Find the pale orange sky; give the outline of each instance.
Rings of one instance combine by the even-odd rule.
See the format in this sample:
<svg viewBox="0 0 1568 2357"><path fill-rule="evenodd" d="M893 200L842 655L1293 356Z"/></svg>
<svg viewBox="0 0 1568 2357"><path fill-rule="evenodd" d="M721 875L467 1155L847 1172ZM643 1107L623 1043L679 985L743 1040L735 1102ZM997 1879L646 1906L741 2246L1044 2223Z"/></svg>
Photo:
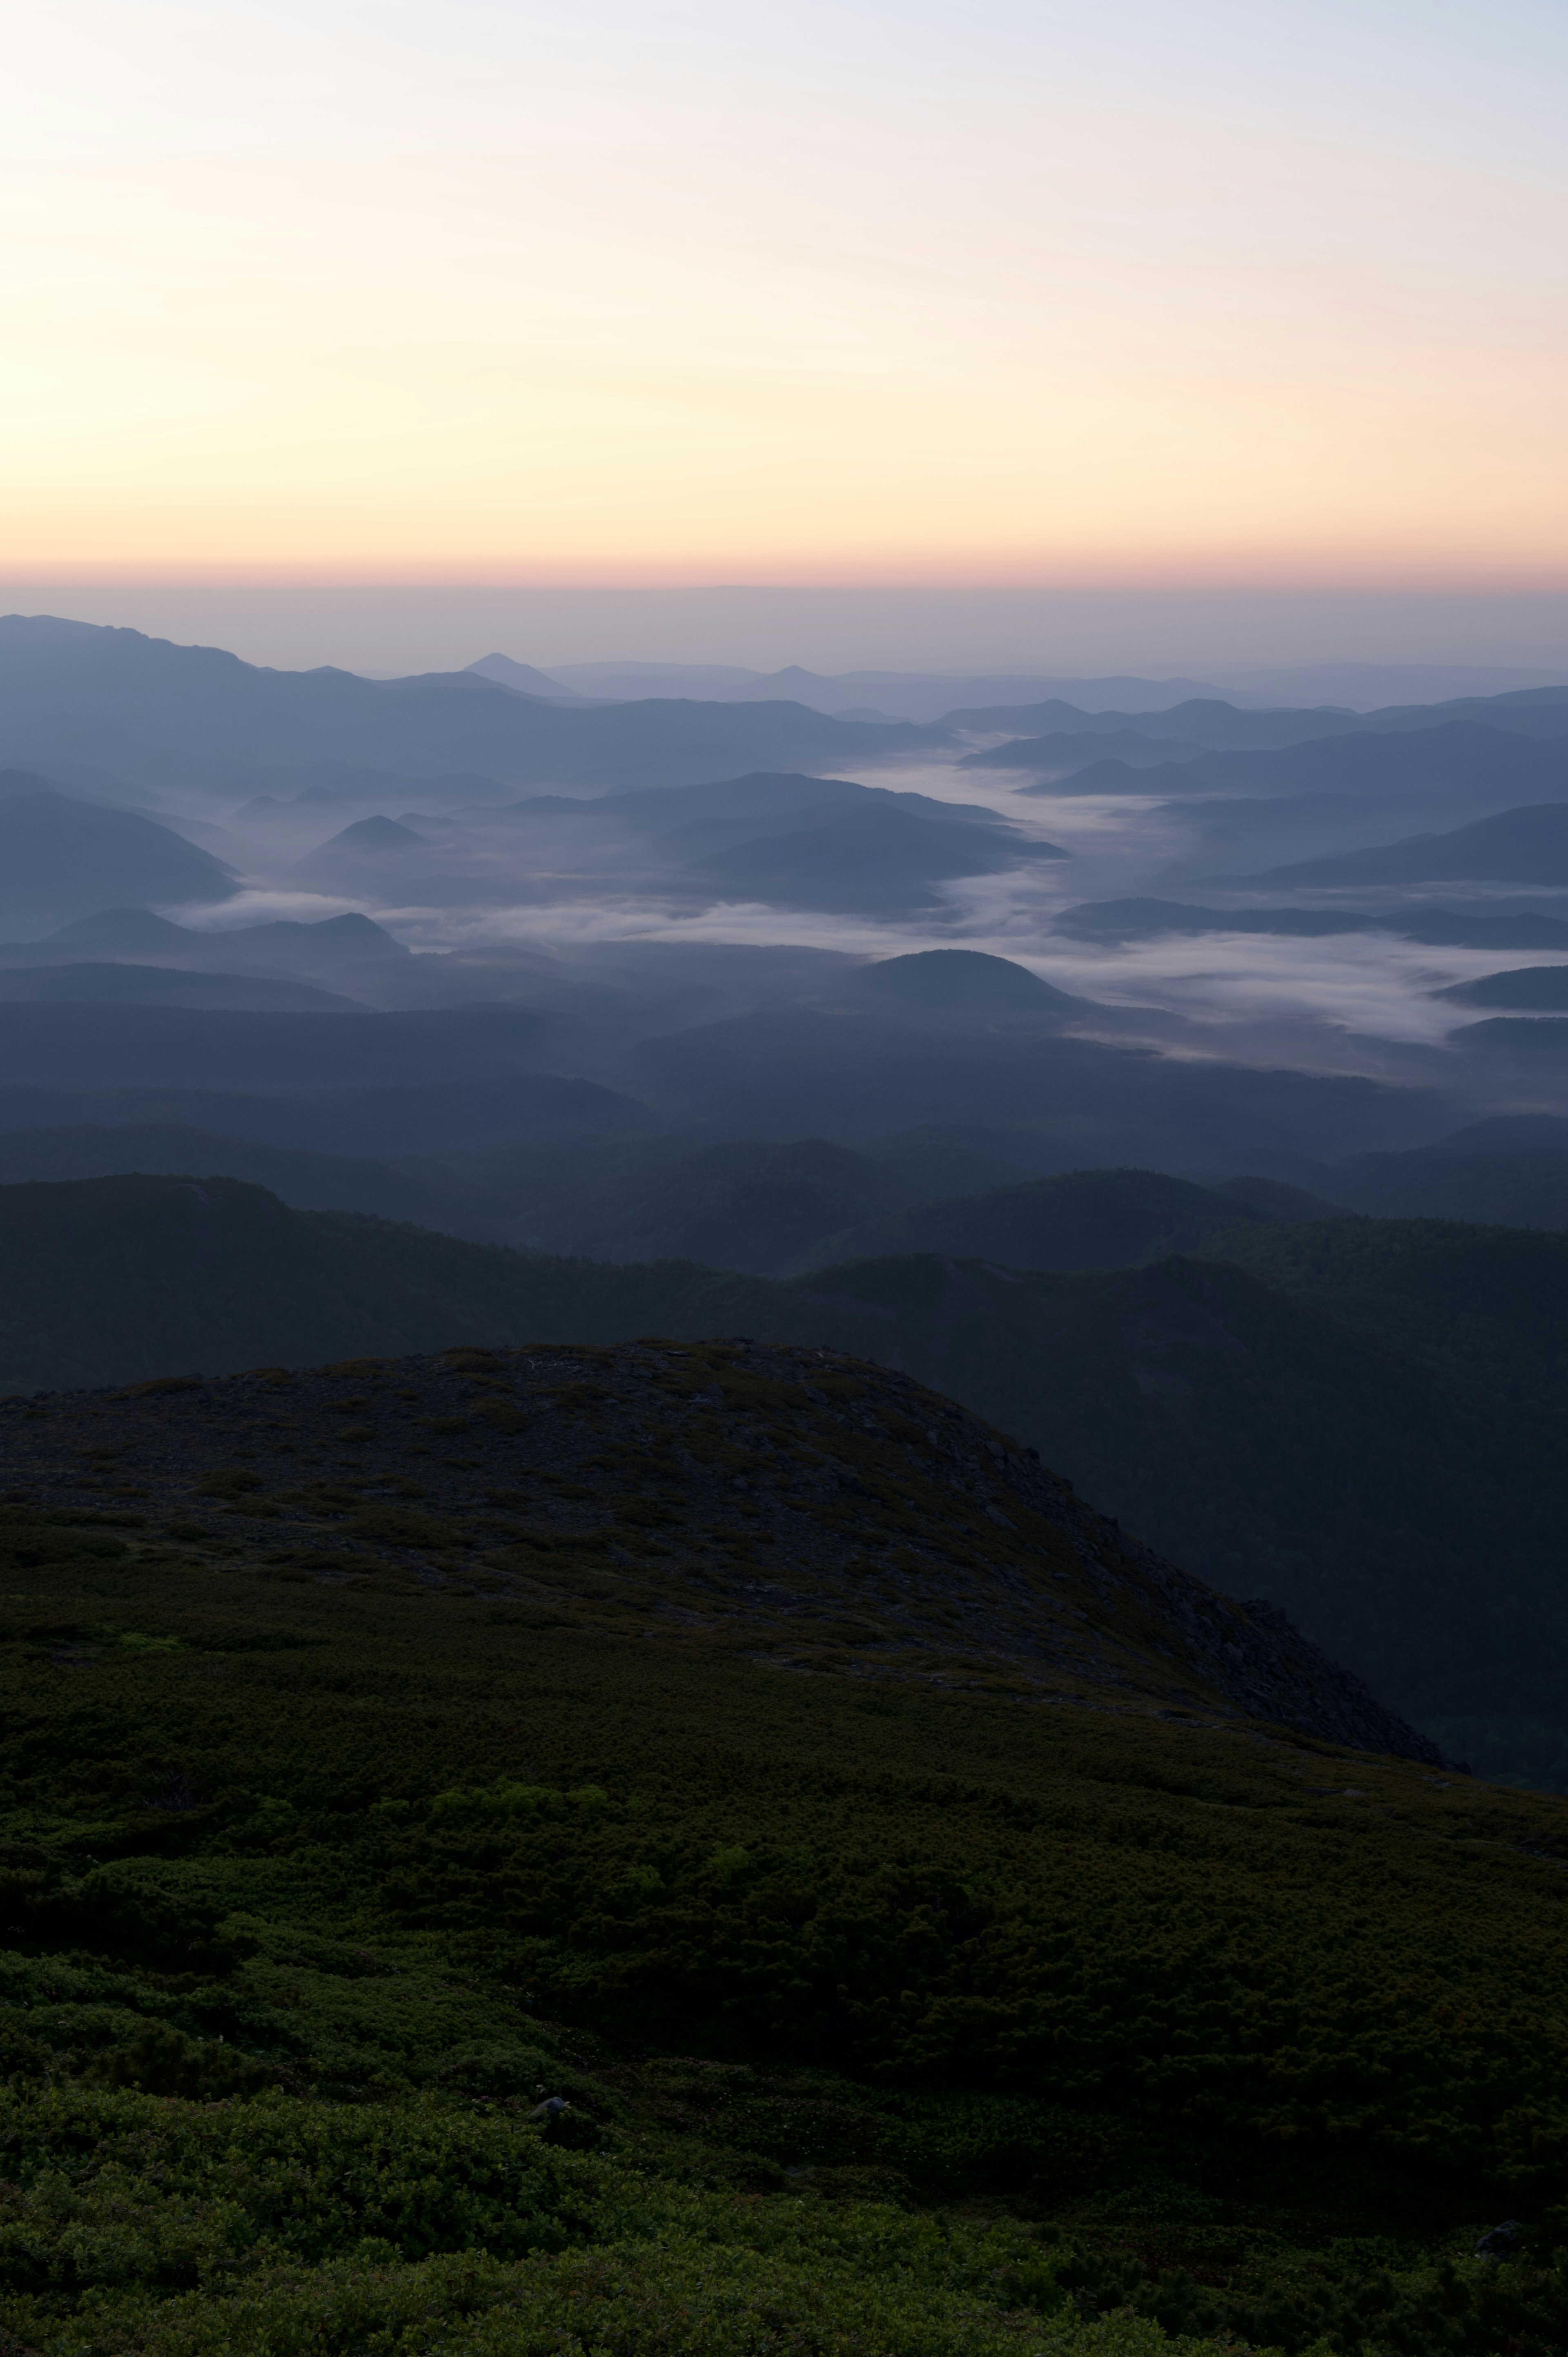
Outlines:
<svg viewBox="0 0 1568 2357"><path fill-rule="evenodd" d="M580 0L566 13L480 0L54 0L8 34L0 250L0 571L15 578L521 582L1245 580L1551 585L1568 577L1568 178L1560 135L1568 40L1561 8L1435 0L1135 0L798 5L789 11Z"/></svg>

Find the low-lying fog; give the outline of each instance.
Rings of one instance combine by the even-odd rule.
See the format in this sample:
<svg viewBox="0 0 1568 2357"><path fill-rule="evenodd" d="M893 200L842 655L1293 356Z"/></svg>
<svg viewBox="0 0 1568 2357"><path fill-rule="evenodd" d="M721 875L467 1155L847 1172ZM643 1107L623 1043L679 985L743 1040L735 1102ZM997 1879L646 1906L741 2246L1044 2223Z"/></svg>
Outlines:
<svg viewBox="0 0 1568 2357"><path fill-rule="evenodd" d="M1416 888L1243 886L1194 876L1194 853L1217 829L1217 802L1128 794L1031 793L1022 773L966 770L955 760L843 768L854 782L995 816L1030 843L1068 854L932 884L927 905L883 909L789 908L664 871L639 829L596 823L593 796L549 808L424 808L416 784L380 800L244 807L191 826L188 812L159 813L233 866L245 888L222 904L178 910L182 924L212 930L214 967L230 930L281 918L307 921L355 909L370 914L418 954L542 952L566 959L618 942L793 945L868 957L961 944L1022 963L1057 986L1115 1012L1114 1037L1145 1037L1169 1052L1281 1061L1316 1070L1418 1076L1427 1055L1477 1012L1432 994L1511 965L1568 963L1568 950L1423 945L1384 929L1294 936L1226 930L1118 941L1077 940L1056 930L1056 920L1079 904L1151 897L1216 909L1333 909L1396 920L1401 909L1568 913L1568 889L1456 882ZM1336 850L1418 830L1375 809L1331 832ZM336 837L377 816L407 831L407 844L330 850ZM1433 797L1432 830L1475 814ZM1286 859L1300 845L1275 826Z"/></svg>

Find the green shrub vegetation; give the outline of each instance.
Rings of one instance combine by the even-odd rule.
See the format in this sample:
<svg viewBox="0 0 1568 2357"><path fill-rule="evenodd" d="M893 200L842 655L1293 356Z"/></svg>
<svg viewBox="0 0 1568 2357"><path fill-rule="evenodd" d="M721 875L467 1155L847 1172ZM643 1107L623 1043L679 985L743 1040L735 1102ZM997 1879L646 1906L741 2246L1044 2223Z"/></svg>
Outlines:
<svg viewBox="0 0 1568 2357"><path fill-rule="evenodd" d="M576 1628L473 1587L303 1576L236 1541L177 1547L129 1510L70 1520L13 1505L0 1527L0 2343L60 2357L403 2352L937 2357L1036 2348L1076 2357L1156 2357L1173 2345L1333 2352L1547 2352L1568 2336L1568 1805L1244 1722L1177 1724L1145 1708L791 1672L636 1613ZM1500 2258L1473 2249L1505 2215L1523 2223ZM602 1576L577 1556L559 1571L590 1599Z"/></svg>

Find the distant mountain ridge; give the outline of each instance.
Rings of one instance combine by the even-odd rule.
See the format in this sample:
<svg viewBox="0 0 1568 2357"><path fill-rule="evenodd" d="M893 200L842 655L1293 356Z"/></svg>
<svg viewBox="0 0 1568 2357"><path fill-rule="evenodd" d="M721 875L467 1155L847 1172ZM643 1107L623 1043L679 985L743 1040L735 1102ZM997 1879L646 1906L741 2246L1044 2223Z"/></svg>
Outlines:
<svg viewBox="0 0 1568 2357"><path fill-rule="evenodd" d="M0 619L0 759L71 776L87 766L124 780L239 788L338 761L409 776L467 767L508 781L609 787L723 777L761 766L803 768L911 749L938 741L918 727L841 722L793 704L744 705L661 702L577 708L532 701L473 673L378 682L330 668L292 673L249 665L221 650L178 646L133 631L16 614Z"/></svg>
<svg viewBox="0 0 1568 2357"><path fill-rule="evenodd" d="M214 904L234 898L239 887L231 869L177 833L140 813L69 796L29 770L0 771L0 920L78 919L129 896L167 904Z"/></svg>

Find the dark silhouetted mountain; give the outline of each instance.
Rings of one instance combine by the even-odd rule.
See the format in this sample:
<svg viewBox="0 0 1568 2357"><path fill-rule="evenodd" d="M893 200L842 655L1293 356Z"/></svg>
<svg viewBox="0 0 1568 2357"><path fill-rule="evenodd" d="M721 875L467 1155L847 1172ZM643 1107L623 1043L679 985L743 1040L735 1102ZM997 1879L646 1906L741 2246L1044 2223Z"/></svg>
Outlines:
<svg viewBox="0 0 1568 2357"><path fill-rule="evenodd" d="M27 772L11 772L0 782L0 917L75 918L125 897L169 904L223 901L238 889L231 869L166 826L133 812L72 799Z"/></svg>
<svg viewBox="0 0 1568 2357"><path fill-rule="evenodd" d="M0 1005L0 1082L100 1090L111 1088L276 1090L408 1085L423 1082L493 1079L537 1071L575 1028L568 1019L505 1006L392 1013L231 1013L171 1006Z"/></svg>
<svg viewBox="0 0 1568 2357"><path fill-rule="evenodd" d="M1189 1182L1144 1169L1084 1171L1038 1179L992 1192L907 1209L867 1221L834 1239L834 1255L860 1259L935 1253L959 1259L979 1259L1025 1270L1123 1267L1200 1249L1236 1226L1270 1214Z"/></svg>
<svg viewBox="0 0 1568 2357"><path fill-rule="evenodd" d="M136 1174L232 1178L265 1188L292 1208L359 1211L455 1233L485 1234L484 1214L457 1190L446 1189L371 1160L295 1151L220 1136L177 1125L129 1124L121 1126L62 1127L0 1132L0 1187L41 1180L64 1181Z"/></svg>
<svg viewBox="0 0 1568 2357"><path fill-rule="evenodd" d="M78 963L0 969L0 1002L160 1006L287 1013L365 1011L353 999L295 978L163 967L144 963Z"/></svg>
<svg viewBox="0 0 1568 2357"><path fill-rule="evenodd" d="M1568 1011L1568 964L1514 968L1444 988L1430 994L1435 997L1466 1005L1527 1010Z"/></svg>
<svg viewBox="0 0 1568 2357"><path fill-rule="evenodd" d="M1428 1219L1547 1230L1568 1230L1568 1121L1547 1119L1483 1123L1432 1146L1402 1153L1356 1156L1336 1166L1327 1183L1335 1201L1343 1208L1385 1219Z"/></svg>
<svg viewBox="0 0 1568 2357"><path fill-rule="evenodd" d="M1058 1168L1123 1165L1207 1169L1268 1153L1323 1156L1421 1143L1456 1120L1458 1109L1436 1091L1152 1054L1063 1033L1081 1014L961 1016L857 1001L845 993L838 1004L776 1007L639 1041L617 1067L624 1086L663 1107L669 1119L718 1125L730 1134L780 1137L826 1135L848 1144L909 1125L1027 1125L1041 1159Z"/></svg>
<svg viewBox="0 0 1568 2357"><path fill-rule="evenodd" d="M477 1140L403 1166L411 1174L460 1194L468 1212L457 1233L478 1234L532 1252L625 1260L682 1255L758 1274L783 1275L823 1262L846 1227L880 1211L1015 1182L1033 1174L1039 1157L1029 1140L985 1129L908 1128L878 1137L862 1153L820 1139L712 1141L688 1131L557 1134Z"/></svg>
<svg viewBox="0 0 1568 2357"><path fill-rule="evenodd" d="M1496 1017L1459 1028L1448 1037L1447 1045L1496 1069L1498 1073L1512 1066L1520 1074L1536 1074L1544 1083L1549 1076L1555 1095L1557 1075L1568 1062L1568 1020L1542 1015L1535 1017Z"/></svg>
<svg viewBox="0 0 1568 2357"><path fill-rule="evenodd" d="M902 1007L952 1013L1024 1013L1069 1010L1088 1003L1062 992L1016 962L973 951L940 950L910 953L861 967L850 979L847 990L855 997Z"/></svg>
<svg viewBox="0 0 1568 2357"><path fill-rule="evenodd" d="M1531 1114L1494 1115L1468 1124L1415 1151L1424 1157L1451 1158L1460 1155L1526 1153L1538 1154L1568 1153L1568 1117Z"/></svg>
<svg viewBox="0 0 1568 2357"><path fill-rule="evenodd" d="M1257 1718L1263 1705L1308 1737L1356 1738L1436 1766L1442 1756L1266 1610L1254 1620L1094 1514L1037 1458L897 1372L815 1351L711 1345L695 1369L662 1339L601 1353L602 1383L585 1394L581 1356L532 1340L524 1353L474 1347L392 1366L361 1359L351 1373L366 1390L345 1394L342 1361L295 1375L274 1363L203 1396L199 1382L108 1399L58 1394L63 1431L27 1432L40 1412L9 1404L0 1415L7 1473L25 1464L48 1492L81 1487L83 1464L60 1443L92 1415L157 1516L200 1544L213 1495L234 1500L224 1535L283 1517L266 1484L285 1484L294 1550L327 1558L292 1568L353 1574L372 1518L333 1528L324 1495L298 1496L300 1466L340 1448L345 1405L360 1415L351 1441L366 1491L405 1501L380 1517L378 1572L422 1573L442 1595L455 1528L430 1512L408 1513L410 1492L456 1515L482 1517L471 1538L528 1549L551 1534L541 1524L496 1523L498 1508L550 1517L568 1555L654 1555L666 1566L685 1626L728 1591L751 1646L786 1644L797 1668L830 1666L821 1641L871 1640L875 1669L929 1680L929 1661L983 1654L1024 1687L1057 1696L1105 1664L1098 1645L1114 1645L1122 1695ZM220 1180L176 1194L122 1180L113 1200L166 1272L191 1257L215 1264L232 1296L242 1243L276 1265L324 1227ZM737 1460L754 1464L787 1438L790 1466L812 1469L809 1483L761 1481L742 1510L772 1555L766 1599L727 1558ZM907 1600L879 1596L865 1557L845 1563L843 1507L850 1501L863 1546L914 1542L937 1591ZM595 1407L613 1382L617 1430L659 1430L660 1452L635 1472L619 1448L609 1460L637 1489L578 1481L563 1490L563 1468L603 1474L607 1436ZM209 1452L227 1438L236 1399L280 1409L284 1389L295 1414L253 1419L251 1481L218 1486ZM0 1206L11 1223L48 1234L92 1207L88 1190L25 1190ZM403 1469L422 1431L463 1430L467 1460L429 1467L417 1486ZM333 1222L340 1250L331 1306L341 1318L371 1265L364 1244ZM487 1593L519 1603L539 1593L519 1563L487 1573ZM707 1447L713 1393L731 1406L728 1462ZM741 1362L748 1388L674 1388L670 1374L732 1375ZM460 1286L472 1265L425 1253L429 1277ZM66 1524L39 1516L35 1488L26 1546ZM386 1303L381 1315L429 1316L435 1297ZM628 1628L654 1638L661 1617L650 1598ZM1114 1621L1115 1636L1088 1623L1079 1593ZM903 1528L910 1486L921 1493L918 1530ZM413 1239L401 1239L405 1278L418 1267ZM277 1528L265 1533L273 1565L285 1558ZM70 1542L42 1557L54 1572ZM850 1607L876 1619L843 1624Z"/></svg>
<svg viewBox="0 0 1568 2357"><path fill-rule="evenodd" d="M712 705L663 701L583 709L532 701L468 672L379 683L330 668L296 673L255 668L217 649L182 647L137 633L37 616L0 619L0 706L5 712L5 747L14 762L70 773L85 764L135 781L275 788L278 777L339 763L413 778L468 768L497 780L585 787L666 783L736 774L756 767L829 768L939 741L912 726L877 728L826 718L798 705Z"/></svg>
<svg viewBox="0 0 1568 2357"><path fill-rule="evenodd" d="M1568 1765L1568 1610L1554 1568L1568 1471L1557 1442L1568 1375L1568 1239L1454 1229L1413 1236L1375 1222L1233 1222L1225 1250L1246 1248L1257 1269L1177 1257L1135 1270L1028 1274L933 1256L843 1264L790 1286L676 1263L628 1267L522 1256L343 1213L295 1211L235 1181L124 1178L0 1192L0 1257L9 1275L0 1329L0 1382L27 1389L388 1352L457 1333L474 1346L745 1331L760 1343L829 1344L900 1366L1054 1454L1074 1481L1162 1550L1178 1530L1220 1588L1271 1598L1383 1687L1419 1724L1477 1738L1492 1773ZM970 1489L970 1523L983 1519L984 1492Z"/></svg>
<svg viewBox="0 0 1568 2357"><path fill-rule="evenodd" d="M650 1168L645 1161L628 1171L619 1206L603 1205L585 1217L556 1216L548 1248L555 1253L620 1263L680 1258L759 1275L782 1274L819 1257L824 1241L873 1213L908 1200L910 1189L888 1164L818 1139L784 1144L742 1143L715 1145Z"/></svg>
<svg viewBox="0 0 1568 2357"><path fill-rule="evenodd" d="M1211 1192L1268 1220L1314 1220L1330 1217L1345 1207L1342 1197L1324 1197L1269 1177L1243 1176L1215 1181Z"/></svg>
<svg viewBox="0 0 1568 2357"><path fill-rule="evenodd" d="M728 893L793 907L839 912L888 913L940 905L941 895L931 888L942 880L993 873L1025 861L1066 858L1061 848L1013 833L997 824L917 817L897 808L865 805L841 817L788 834L763 836L694 858L689 869Z"/></svg>
<svg viewBox="0 0 1568 2357"><path fill-rule="evenodd" d="M1560 1437L1568 1287L1568 1239L1449 1228L1424 1258L1377 1221L1238 1222L1218 1244L1231 1258L1245 1243L1247 1267L1176 1258L1131 1271L1029 1275L935 1259L861 1262L823 1271L797 1284L844 1318L880 1305L886 1317L881 1355L990 1415L1005 1401L1013 1427L1051 1451L1075 1481L1163 1548L1182 1533L1189 1558L1223 1589L1271 1598L1451 1749L1469 1743L1489 1773L1568 1783L1568 1714L1561 1700L1568 1656L1568 1617L1552 1535L1568 1485ZM1331 1230L1363 1241L1365 1268L1342 1272L1319 1241ZM1288 1273L1311 1270L1323 1263L1322 1287Z"/></svg>
<svg viewBox="0 0 1568 2357"><path fill-rule="evenodd" d="M1550 803L1502 812L1444 834L1422 834L1360 851L1285 866L1244 879L1250 883L1299 887L1445 881L1511 882L1535 886L1568 882L1568 803Z"/></svg>
<svg viewBox="0 0 1568 2357"><path fill-rule="evenodd" d="M91 1090L0 1084L0 1134L44 1127L169 1125L294 1152L340 1157L436 1157L516 1147L532 1156L544 1145L590 1141L596 1156L615 1142L656 1131L657 1122L645 1104L586 1080L538 1071L478 1081L442 1081L403 1086L251 1091L180 1087ZM448 1192L441 1169L433 1166L427 1178L437 1192Z"/></svg>

